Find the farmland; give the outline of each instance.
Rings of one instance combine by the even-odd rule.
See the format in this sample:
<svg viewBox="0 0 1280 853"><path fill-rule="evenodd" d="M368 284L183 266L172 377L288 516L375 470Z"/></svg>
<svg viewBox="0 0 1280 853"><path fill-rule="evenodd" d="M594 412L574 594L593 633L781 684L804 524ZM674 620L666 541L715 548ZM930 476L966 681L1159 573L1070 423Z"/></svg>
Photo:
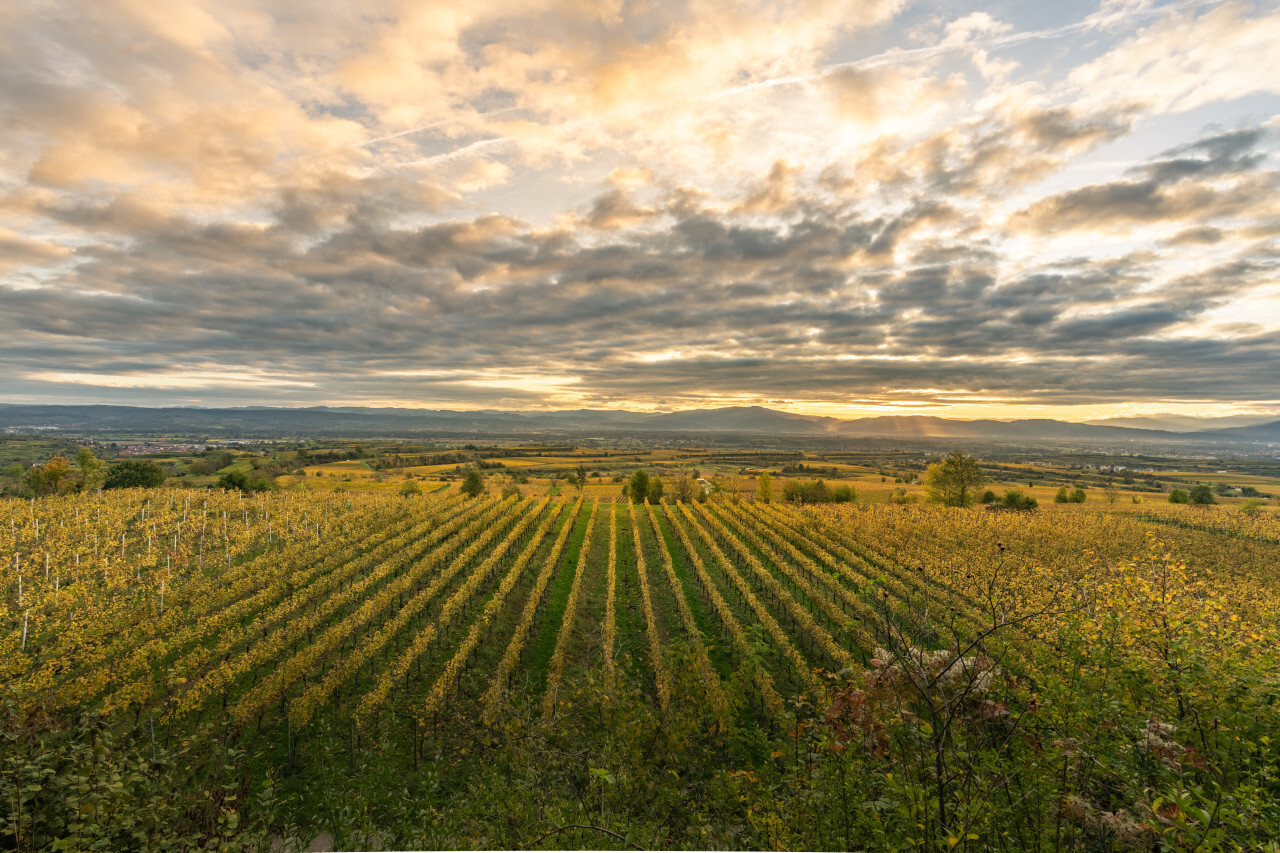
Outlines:
<svg viewBox="0 0 1280 853"><path fill-rule="evenodd" d="M431 494L129 490L0 503L0 553L5 565L0 664L5 702L4 846L38 851L54 844L251 849L327 836L346 847L742 847L1008 849L1178 848L1200 838L1259 845L1280 827L1274 737L1280 730L1280 517L1272 510L1123 503L1050 506L1035 514L880 503L807 507L754 502L729 489L705 502L624 503L615 486L559 494Z"/></svg>

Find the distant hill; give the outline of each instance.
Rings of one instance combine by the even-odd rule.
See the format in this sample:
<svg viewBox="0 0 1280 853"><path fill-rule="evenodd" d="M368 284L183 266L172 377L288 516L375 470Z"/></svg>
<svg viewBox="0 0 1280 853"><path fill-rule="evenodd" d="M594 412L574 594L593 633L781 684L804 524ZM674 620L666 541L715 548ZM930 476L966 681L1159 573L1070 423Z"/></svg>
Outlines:
<svg viewBox="0 0 1280 853"><path fill-rule="evenodd" d="M1197 417L1164 413L1145 416L1119 417L1085 422L1092 425L1161 430L1173 432L1194 432L1229 428L1255 426L1276 420L1276 415L1243 415L1216 417Z"/></svg>
<svg viewBox="0 0 1280 853"><path fill-rule="evenodd" d="M924 416L891 416L847 421L840 424L839 432L844 435L887 436L919 439L940 438L994 439L1019 441L1052 440L1064 441L1166 439L1173 437L1169 432L1100 426L1047 419L1026 419L1009 421L983 420L966 421Z"/></svg>
<svg viewBox="0 0 1280 853"><path fill-rule="evenodd" d="M1196 432L1172 431L1107 424L1074 423L1048 419L996 420L959 420L928 416L892 416L845 420L788 413L757 406L733 407L653 413L590 409L545 412L428 410L422 409L346 407L275 408L269 407L207 408L154 408L119 406L0 405L0 429L18 430L49 429L91 433L148 433L253 437L307 435L395 436L440 433L448 434L689 433L859 437L913 440L949 439L1015 442L1081 442L1187 444L1280 442L1280 421Z"/></svg>
<svg viewBox="0 0 1280 853"><path fill-rule="evenodd" d="M1249 442L1280 443L1280 419L1265 424L1197 432L1192 435L1198 439L1209 439L1233 442Z"/></svg>
<svg viewBox="0 0 1280 853"><path fill-rule="evenodd" d="M690 410L661 414L647 414L613 422L614 426L657 431L701 431L800 434L826 433L841 422L836 419L792 414L757 406L744 407L727 407L705 410Z"/></svg>

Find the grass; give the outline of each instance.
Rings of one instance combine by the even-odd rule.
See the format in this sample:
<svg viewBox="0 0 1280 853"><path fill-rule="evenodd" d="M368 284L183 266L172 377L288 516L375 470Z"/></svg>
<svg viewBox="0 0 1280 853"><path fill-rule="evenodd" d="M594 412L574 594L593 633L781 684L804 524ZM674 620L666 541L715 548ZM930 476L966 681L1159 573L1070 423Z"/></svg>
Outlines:
<svg viewBox="0 0 1280 853"><path fill-rule="evenodd" d="M524 667L531 684L539 693L545 685L549 663L554 650L573 582L578 559L590 515L589 507L584 506L562 554L560 566L547 594L547 602L536 632L525 652Z"/></svg>

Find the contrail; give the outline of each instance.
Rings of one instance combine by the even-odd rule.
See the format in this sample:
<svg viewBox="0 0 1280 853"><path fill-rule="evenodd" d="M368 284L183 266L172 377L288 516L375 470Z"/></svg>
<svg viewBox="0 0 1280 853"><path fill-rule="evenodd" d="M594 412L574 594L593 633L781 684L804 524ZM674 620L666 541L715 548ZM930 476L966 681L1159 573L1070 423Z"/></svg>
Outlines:
<svg viewBox="0 0 1280 853"><path fill-rule="evenodd" d="M476 154L490 148L503 147L515 141L507 137L495 137L476 141L457 149L434 156L396 164L398 166L421 165L427 165L431 166L444 164Z"/></svg>
<svg viewBox="0 0 1280 853"><path fill-rule="evenodd" d="M466 119L455 117L435 122L357 143L355 147L361 147L375 144L414 134L453 123L463 123ZM514 106L477 114L474 118L481 118L523 109L523 107Z"/></svg>

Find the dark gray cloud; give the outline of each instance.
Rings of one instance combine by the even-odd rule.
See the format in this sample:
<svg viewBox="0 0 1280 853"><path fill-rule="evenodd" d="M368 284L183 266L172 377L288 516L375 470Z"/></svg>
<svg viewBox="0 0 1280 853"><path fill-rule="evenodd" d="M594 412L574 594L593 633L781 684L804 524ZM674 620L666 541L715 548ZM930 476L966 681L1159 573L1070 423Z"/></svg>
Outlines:
<svg viewBox="0 0 1280 853"><path fill-rule="evenodd" d="M1165 152L1160 159L1130 171L1133 179L1091 185L1036 201L1012 219L1016 228L1049 232L1072 230L1103 230L1115 227L1181 221L1192 227L1207 227L1211 219L1270 215L1280 180L1276 172L1260 170L1268 156L1256 148L1267 136L1261 127L1219 134Z"/></svg>

